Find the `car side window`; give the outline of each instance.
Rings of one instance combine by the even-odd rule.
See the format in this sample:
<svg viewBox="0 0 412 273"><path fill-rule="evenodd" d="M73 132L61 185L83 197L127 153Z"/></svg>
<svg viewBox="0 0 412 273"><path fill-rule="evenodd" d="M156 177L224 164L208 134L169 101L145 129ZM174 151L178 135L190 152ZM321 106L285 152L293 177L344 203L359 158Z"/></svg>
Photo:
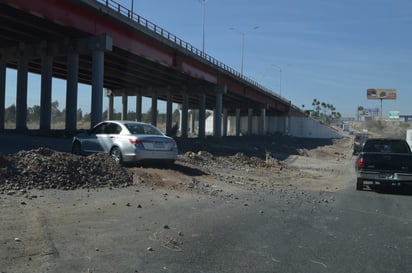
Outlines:
<svg viewBox="0 0 412 273"><path fill-rule="evenodd" d="M92 129L91 133L94 134L103 134L105 133L106 123L103 123L97 126L93 129Z"/></svg>
<svg viewBox="0 0 412 273"><path fill-rule="evenodd" d="M125 124L125 125L132 135L133 134L144 134L144 131L142 125L138 124Z"/></svg>
<svg viewBox="0 0 412 273"><path fill-rule="evenodd" d="M144 128L144 134L151 135L161 135L161 134L158 130L151 126L146 125L142 127Z"/></svg>
<svg viewBox="0 0 412 273"><path fill-rule="evenodd" d="M105 129L105 133L108 134L119 134L121 132L121 128L118 124L112 123L111 123L107 125Z"/></svg>

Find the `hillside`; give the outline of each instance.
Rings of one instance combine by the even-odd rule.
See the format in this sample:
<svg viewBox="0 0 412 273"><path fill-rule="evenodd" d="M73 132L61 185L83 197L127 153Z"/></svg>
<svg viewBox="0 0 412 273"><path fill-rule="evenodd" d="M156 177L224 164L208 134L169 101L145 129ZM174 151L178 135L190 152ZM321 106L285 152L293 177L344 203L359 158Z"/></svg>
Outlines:
<svg viewBox="0 0 412 273"><path fill-rule="evenodd" d="M354 122L352 125L352 129L356 132L361 132L366 130L373 137L382 137L401 138L405 138L407 129L412 127L412 122L397 121L381 120L383 121L377 120L379 121L374 121Z"/></svg>

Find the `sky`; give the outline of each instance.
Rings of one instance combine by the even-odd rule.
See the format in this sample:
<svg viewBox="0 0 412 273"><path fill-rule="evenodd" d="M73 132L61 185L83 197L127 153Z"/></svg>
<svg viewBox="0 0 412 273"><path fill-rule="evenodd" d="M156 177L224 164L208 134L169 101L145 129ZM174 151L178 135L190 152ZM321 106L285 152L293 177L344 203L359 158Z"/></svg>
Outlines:
<svg viewBox="0 0 412 273"><path fill-rule="evenodd" d="M207 54L240 72L243 58L243 74L289 100L299 108L312 109L312 103L314 99L331 104L345 117L355 117L359 106L366 108L380 108L380 100L367 100L366 93L367 88L385 88L397 90L397 100L383 100L383 116L388 116L390 111L400 111L400 115L412 115L412 1L404 0L233 0L133 0L133 6L134 12L155 24L165 29L200 50L204 47ZM40 95L33 91L39 89L39 77L32 74L29 78L29 98L28 105L40 104ZM13 78L16 72L7 70L6 105L15 103L15 96L11 90L16 87ZM61 93L54 89L65 88L61 80L53 80L53 100L58 99L64 109L64 98L60 98ZM78 103L82 109L89 109L90 101L84 99ZM131 8L132 0L116 0L126 7ZM121 111L120 98L115 100L115 111ZM81 86L79 92L90 93L90 87ZM133 102L131 98L129 110L133 110ZM242 38L244 38L244 47L242 52ZM108 107L106 98L103 107ZM147 100L146 109L151 106Z"/></svg>

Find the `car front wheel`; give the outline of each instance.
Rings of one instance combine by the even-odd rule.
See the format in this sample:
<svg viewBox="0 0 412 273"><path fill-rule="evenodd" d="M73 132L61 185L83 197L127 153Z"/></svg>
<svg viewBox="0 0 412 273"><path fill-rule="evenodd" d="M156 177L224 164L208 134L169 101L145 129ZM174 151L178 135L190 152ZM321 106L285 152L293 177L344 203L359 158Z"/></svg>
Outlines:
<svg viewBox="0 0 412 273"><path fill-rule="evenodd" d="M120 164L122 163L122 155L121 150L117 147L113 147L110 152L111 159L112 158L115 162L115 163Z"/></svg>

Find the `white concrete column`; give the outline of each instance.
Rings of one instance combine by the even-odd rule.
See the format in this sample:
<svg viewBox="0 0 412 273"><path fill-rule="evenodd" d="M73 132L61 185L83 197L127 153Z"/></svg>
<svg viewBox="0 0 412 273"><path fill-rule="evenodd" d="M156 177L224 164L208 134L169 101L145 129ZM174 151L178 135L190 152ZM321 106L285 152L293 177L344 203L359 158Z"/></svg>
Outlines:
<svg viewBox="0 0 412 273"><path fill-rule="evenodd" d="M223 109L223 133L222 131L223 136L227 136L228 134L228 111L227 109Z"/></svg>

